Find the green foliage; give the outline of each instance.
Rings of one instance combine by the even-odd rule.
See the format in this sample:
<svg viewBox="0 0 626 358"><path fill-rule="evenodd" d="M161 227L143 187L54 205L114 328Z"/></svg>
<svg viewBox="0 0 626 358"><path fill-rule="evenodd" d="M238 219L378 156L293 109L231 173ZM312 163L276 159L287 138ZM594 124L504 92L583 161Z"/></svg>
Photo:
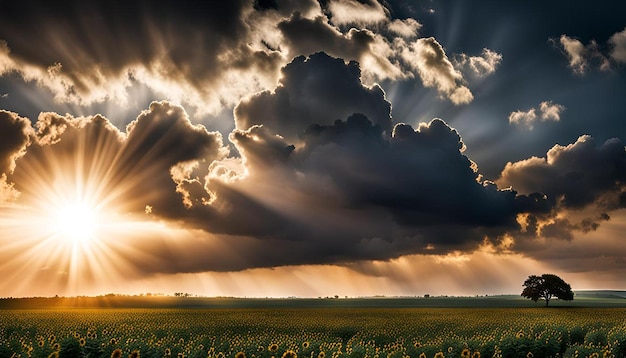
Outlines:
<svg viewBox="0 0 626 358"><path fill-rule="evenodd" d="M586 345L590 345L603 346L607 344L607 332L602 330L590 330L585 336L585 337L584 341Z"/></svg>
<svg viewBox="0 0 626 358"><path fill-rule="evenodd" d="M78 339L74 337L68 337L63 339L61 343L61 348L59 354L59 358L72 358L83 357L84 355L83 346L82 348Z"/></svg>
<svg viewBox="0 0 626 358"><path fill-rule="evenodd" d="M608 356L603 353L608 351L600 347L585 345L574 345L569 347L566 351L563 356L565 358L602 358Z"/></svg>
<svg viewBox="0 0 626 358"><path fill-rule="evenodd" d="M625 323L618 327L614 327L610 329L607 335L607 339L611 348L611 352L615 358L626 358L626 323Z"/></svg>
<svg viewBox="0 0 626 358"><path fill-rule="evenodd" d="M584 342L587 331L587 327L578 326L574 326L570 331L569 337L572 344L583 344Z"/></svg>
<svg viewBox="0 0 626 358"><path fill-rule="evenodd" d="M292 357L305 358L411 358L443 356L448 357L580 357L605 357L626 358L626 308L595 309L575 308L550 309L534 308L449 309L427 308L407 309L403 308L327 309L128 309L40 310L0 310L0 357L48 357L56 351L62 357L99 357L110 358L115 350L119 349L123 358L129 357L135 350L142 358L161 357L250 358Z"/></svg>
<svg viewBox="0 0 626 358"><path fill-rule="evenodd" d="M551 297L556 297L562 300L570 301L574 299L574 295L570 285L568 284L558 276L551 274L544 274L540 276L530 275L523 285L524 288L521 296L528 298L536 302L540 299L544 299L547 307Z"/></svg>

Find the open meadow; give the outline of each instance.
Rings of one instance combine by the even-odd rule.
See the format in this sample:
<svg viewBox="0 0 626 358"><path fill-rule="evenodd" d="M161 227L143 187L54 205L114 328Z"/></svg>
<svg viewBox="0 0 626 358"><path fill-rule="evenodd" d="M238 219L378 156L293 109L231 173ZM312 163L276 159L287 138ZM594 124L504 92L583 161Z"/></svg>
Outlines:
<svg viewBox="0 0 626 358"><path fill-rule="evenodd" d="M44 308L33 308L33 302L20 300L24 307L10 307L4 299L0 311L0 357L110 357L120 353L122 357L134 356L147 357L279 358L308 357L315 358L496 357L624 357L626 353L626 307L616 298L582 298L571 303L555 302L554 307L545 308L539 303L511 298L357 299L283 300L205 299L154 299L150 308L146 298L125 301L131 308L121 308L114 301L109 308L89 307L85 302L78 304ZM607 307L609 302L614 302L614 307Z"/></svg>

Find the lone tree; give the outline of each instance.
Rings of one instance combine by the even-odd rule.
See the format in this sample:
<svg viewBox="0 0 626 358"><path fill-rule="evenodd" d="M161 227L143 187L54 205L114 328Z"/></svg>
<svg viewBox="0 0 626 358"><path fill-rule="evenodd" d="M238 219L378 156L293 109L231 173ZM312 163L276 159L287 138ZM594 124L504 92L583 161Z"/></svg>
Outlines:
<svg viewBox="0 0 626 358"><path fill-rule="evenodd" d="M523 283L524 288L521 296L531 299L536 302L541 298L544 300L547 307L552 296L562 300L570 301L574 299L572 289L571 291L571 286L559 277L553 274L544 274L540 276L532 275Z"/></svg>

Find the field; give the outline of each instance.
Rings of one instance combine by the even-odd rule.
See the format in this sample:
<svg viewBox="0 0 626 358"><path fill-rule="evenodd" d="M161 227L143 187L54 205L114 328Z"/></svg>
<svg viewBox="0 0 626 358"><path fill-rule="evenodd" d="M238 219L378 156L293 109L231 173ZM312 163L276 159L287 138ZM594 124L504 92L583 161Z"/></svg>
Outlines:
<svg viewBox="0 0 626 358"><path fill-rule="evenodd" d="M385 300L390 307L376 307L379 301L360 300L361 306L341 300L319 300L319 305L305 304L297 300L283 301L279 300L215 301L213 306L198 308L76 308L62 307L42 309L6 308L6 301L0 310L0 357L108 357L121 353L121 357L135 356L146 357L280 358L307 357L311 358L500 357L624 357L626 353L626 308L603 307L602 301L587 300L587 307L567 306L545 308L528 301L519 301L531 307L522 307L509 303L510 307L472 307L463 301L449 299L447 303L466 307L403 307L408 301Z"/></svg>

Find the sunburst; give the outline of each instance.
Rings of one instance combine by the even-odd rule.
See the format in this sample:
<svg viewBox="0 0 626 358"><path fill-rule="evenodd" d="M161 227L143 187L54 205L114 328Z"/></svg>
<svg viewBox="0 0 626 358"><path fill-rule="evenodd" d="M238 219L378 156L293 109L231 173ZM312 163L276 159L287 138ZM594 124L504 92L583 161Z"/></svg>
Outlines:
<svg viewBox="0 0 626 358"><path fill-rule="evenodd" d="M132 274L132 265L121 257L120 250L133 252L132 233L138 216L129 215L128 192L132 189L123 185L119 176L111 171L116 159L117 151L106 151L118 145L115 138L99 138L89 147L89 132L84 129L78 131L82 123L70 123L64 137L65 143L58 144L32 145L13 176L20 194L18 200L9 206L0 207L0 243L12 258L0 264L0 274L14 285L35 286L65 294L85 294L90 289ZM6 288L0 282L0 289L7 291L19 291L20 287Z"/></svg>
<svg viewBox="0 0 626 358"><path fill-rule="evenodd" d="M78 201L66 203L59 206L57 211L51 215L51 226L54 235L58 235L60 238L68 240L73 244L84 245L88 245L90 241L96 237L99 226L97 214L97 210L90 204Z"/></svg>

